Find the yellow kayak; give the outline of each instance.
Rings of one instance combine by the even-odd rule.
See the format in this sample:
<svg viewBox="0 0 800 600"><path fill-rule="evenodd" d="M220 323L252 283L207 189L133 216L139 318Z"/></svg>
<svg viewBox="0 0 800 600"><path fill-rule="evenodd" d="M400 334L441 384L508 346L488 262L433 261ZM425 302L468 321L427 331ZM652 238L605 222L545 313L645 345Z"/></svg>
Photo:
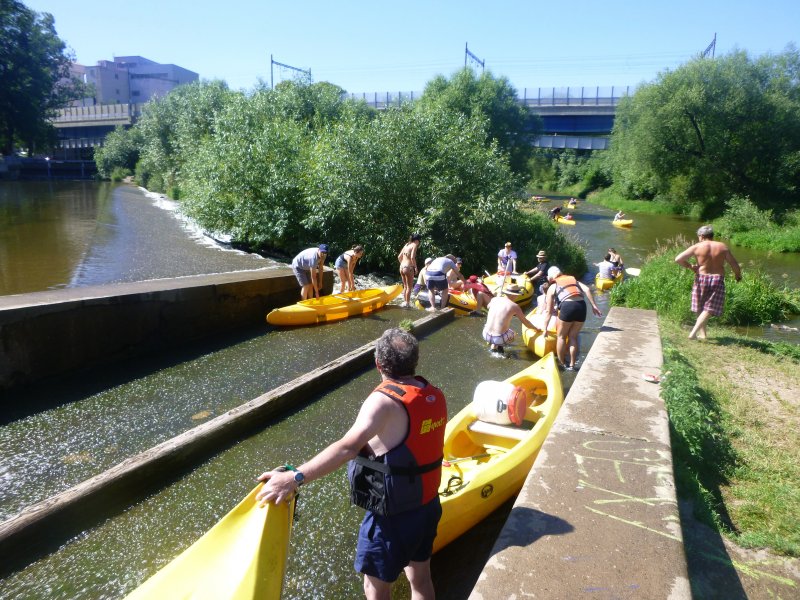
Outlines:
<svg viewBox="0 0 800 600"><path fill-rule="evenodd" d="M399 295L402 290L402 285L393 285L379 288L371 288L324 296L318 298L301 301L292 305L272 310L267 316L267 322L272 325L285 326L311 325L344 319L356 315L365 314L379 309Z"/></svg>
<svg viewBox="0 0 800 600"><path fill-rule="evenodd" d="M541 203L545 202L549 202L549 198L542 196L533 196L529 199L533 202L537 202Z"/></svg>
<svg viewBox="0 0 800 600"><path fill-rule="evenodd" d="M253 599L278 600L281 594L295 502L279 505L269 504L264 509L256 505L255 496L263 484L259 484L250 494L196 542L130 594L126 600L160 599L181 600L236 600Z"/></svg>
<svg viewBox="0 0 800 600"><path fill-rule="evenodd" d="M633 219L619 219L621 220L616 220L612 221L612 224L617 227L625 228L632 227L633 223Z"/></svg>
<svg viewBox="0 0 800 600"><path fill-rule="evenodd" d="M552 316L549 320L546 332L530 328L522 324L522 338L527 347L537 356L542 357L549 353L555 353L557 340L556 331L556 317ZM543 316L539 312L538 307L525 316L528 320L544 329Z"/></svg>
<svg viewBox="0 0 800 600"><path fill-rule="evenodd" d="M573 226L577 224L576 223L574 219L565 219L567 218L561 216L557 216L556 221L560 224Z"/></svg>
<svg viewBox="0 0 800 600"><path fill-rule="evenodd" d="M508 297L521 306L527 306L532 300L534 296L534 285L527 275L513 273L506 275L502 273L497 273L483 278L483 283L497 296L501 289L509 291ZM519 289L518 293L513 290Z"/></svg>
<svg viewBox="0 0 800 600"><path fill-rule="evenodd" d="M596 288L599 290L607 290L612 288L613 286L622 282L624 278L624 271L619 271L614 279L601 278L599 273L596 274L595 281Z"/></svg>
<svg viewBox="0 0 800 600"><path fill-rule="evenodd" d="M519 492L556 417L563 400L563 390L554 355L550 354L505 381L526 391L529 404L522 425L500 425L477 420L475 402L468 405L450 420L446 427L441 492L442 515L434 545L435 553L478 523L509 499Z"/></svg>
<svg viewBox="0 0 800 600"><path fill-rule="evenodd" d="M460 290L449 289L449 294L447 306L456 310L456 314L462 316L477 309L477 301L471 293ZM426 309L430 307L430 294L428 290L421 290L416 298L415 305L421 309ZM440 308L440 296L437 294L435 298L437 308Z"/></svg>

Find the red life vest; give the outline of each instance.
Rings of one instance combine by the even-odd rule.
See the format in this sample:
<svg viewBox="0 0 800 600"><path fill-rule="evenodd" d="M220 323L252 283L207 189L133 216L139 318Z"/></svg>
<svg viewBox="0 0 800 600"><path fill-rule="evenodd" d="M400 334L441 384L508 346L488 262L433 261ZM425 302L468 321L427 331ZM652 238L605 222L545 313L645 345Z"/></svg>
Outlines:
<svg viewBox="0 0 800 600"><path fill-rule="evenodd" d="M443 458L444 432L447 419L446 401L442 392L421 377L416 378L426 385L422 388L385 379L375 390L402 404L408 416L409 423L405 439L397 446L379 457L360 455L348 463L348 478L350 482L351 503L381 515L391 515L423 506L437 497L441 479L441 465Z"/></svg>

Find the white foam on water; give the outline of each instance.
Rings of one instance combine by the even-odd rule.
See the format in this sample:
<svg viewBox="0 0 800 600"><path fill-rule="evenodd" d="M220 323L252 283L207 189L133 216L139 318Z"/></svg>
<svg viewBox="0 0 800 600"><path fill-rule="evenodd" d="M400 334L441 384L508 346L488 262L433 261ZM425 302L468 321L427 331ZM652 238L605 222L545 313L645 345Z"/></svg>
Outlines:
<svg viewBox="0 0 800 600"><path fill-rule="evenodd" d="M231 236L227 234L213 234L213 237L207 233L194 221L187 216L181 211L178 203L162 194L149 191L145 188L139 187L146 197L150 198L155 206L172 214L180 223L183 229L189 234L190 238L204 246L242 255L250 255L261 259L265 258L257 254L250 253L230 247L231 240Z"/></svg>

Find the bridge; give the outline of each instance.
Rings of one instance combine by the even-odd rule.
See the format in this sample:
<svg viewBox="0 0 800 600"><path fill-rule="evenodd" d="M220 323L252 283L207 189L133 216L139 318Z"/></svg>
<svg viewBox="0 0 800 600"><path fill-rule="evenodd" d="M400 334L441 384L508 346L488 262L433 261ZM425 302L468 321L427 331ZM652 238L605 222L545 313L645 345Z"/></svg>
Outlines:
<svg viewBox="0 0 800 600"><path fill-rule="evenodd" d="M543 132L533 144L538 147L561 149L567 148L593 150L607 149L618 102L632 92L629 86L617 87L598 87L524 88L518 93L518 101L542 118ZM144 104L110 104L60 109L52 121L59 134L59 151L55 157L65 159L91 159L93 149L102 146L105 136L117 126L130 127L141 114ZM363 92L346 94L346 98L363 101L373 108L381 110L415 101L423 93L413 92Z"/></svg>

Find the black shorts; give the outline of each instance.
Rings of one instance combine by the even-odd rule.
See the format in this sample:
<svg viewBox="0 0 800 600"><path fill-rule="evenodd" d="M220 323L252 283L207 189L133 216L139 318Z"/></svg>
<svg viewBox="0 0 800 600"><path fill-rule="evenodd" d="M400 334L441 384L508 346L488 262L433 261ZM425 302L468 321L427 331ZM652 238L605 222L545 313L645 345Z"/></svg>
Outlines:
<svg viewBox="0 0 800 600"><path fill-rule="evenodd" d="M587 306L585 301L582 299L577 301L573 300L564 301L561 305L558 318L564 322L585 322L587 314Z"/></svg>

